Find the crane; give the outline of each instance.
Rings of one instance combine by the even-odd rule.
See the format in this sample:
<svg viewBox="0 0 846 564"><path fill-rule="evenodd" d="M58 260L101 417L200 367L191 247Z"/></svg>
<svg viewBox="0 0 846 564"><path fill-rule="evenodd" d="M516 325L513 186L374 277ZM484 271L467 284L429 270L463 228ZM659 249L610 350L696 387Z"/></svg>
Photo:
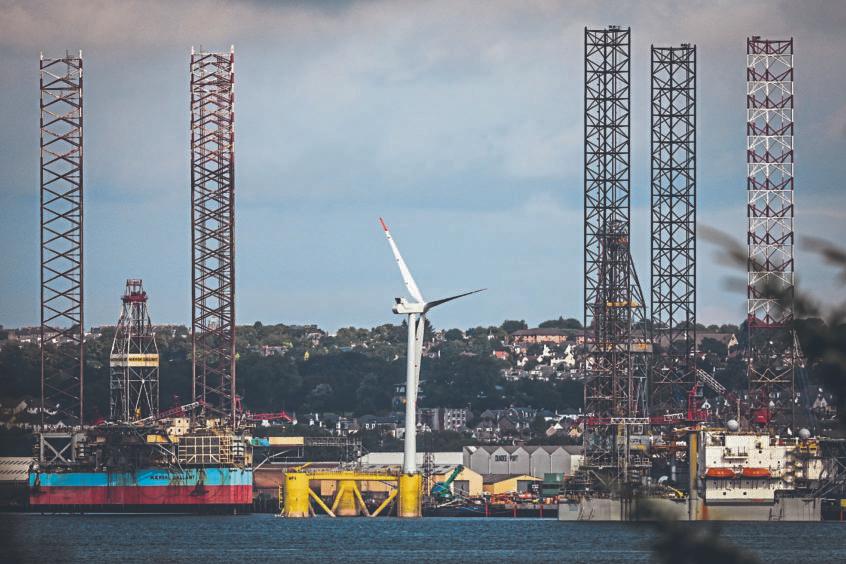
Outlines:
<svg viewBox="0 0 846 564"><path fill-rule="evenodd" d="M282 420L292 424L293 418L283 410L279 412L253 413L249 412L245 412L243 416L246 421L253 422L267 421Z"/></svg>
<svg viewBox="0 0 846 564"><path fill-rule="evenodd" d="M132 423L136 425L143 425L165 419L186 414L198 407L205 405L203 401L197 401L174 407L142 419L138 419Z"/></svg>
<svg viewBox="0 0 846 564"><path fill-rule="evenodd" d="M447 502L453 499L454 496L451 490L451 485L457 477L464 469L463 465L459 464L444 482L438 482L433 485L429 494L439 503Z"/></svg>

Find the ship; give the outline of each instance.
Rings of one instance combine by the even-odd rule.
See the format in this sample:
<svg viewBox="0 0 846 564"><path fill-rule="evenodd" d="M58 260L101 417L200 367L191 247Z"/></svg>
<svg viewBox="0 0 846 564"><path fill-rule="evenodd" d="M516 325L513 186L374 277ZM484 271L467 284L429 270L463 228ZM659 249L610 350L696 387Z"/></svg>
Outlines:
<svg viewBox="0 0 846 564"><path fill-rule="evenodd" d="M244 513L250 511L253 499L252 440L247 430L234 431L213 421L200 425L188 418L175 418L166 422L156 421L149 425L124 425L104 424L66 433L42 433L39 437L39 452L29 474L29 503L31 511L50 512L129 512Z"/></svg>
<svg viewBox="0 0 846 564"><path fill-rule="evenodd" d="M34 511L69 512L112 511L131 512L248 512L252 502L252 470L219 466L179 469L147 467L131 471L67 471L63 472L37 471L30 473L30 506Z"/></svg>

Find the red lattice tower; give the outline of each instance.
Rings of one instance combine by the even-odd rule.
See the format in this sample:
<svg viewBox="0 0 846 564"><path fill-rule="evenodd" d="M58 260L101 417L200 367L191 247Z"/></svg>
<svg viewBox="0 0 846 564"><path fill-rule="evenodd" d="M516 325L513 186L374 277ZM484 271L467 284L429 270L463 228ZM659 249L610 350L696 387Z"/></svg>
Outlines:
<svg viewBox="0 0 846 564"><path fill-rule="evenodd" d="M191 51L191 188L192 210L192 321L193 399L203 402L204 409L236 425L235 387L236 383L235 314L234 167L234 47L227 53Z"/></svg>
<svg viewBox="0 0 846 564"><path fill-rule="evenodd" d="M41 402L41 427L49 426L46 414L55 410L55 421L71 426L83 423L84 324L83 311L83 62L81 53L57 58L45 58L42 54L40 62L40 267L41 277L40 294Z"/></svg>

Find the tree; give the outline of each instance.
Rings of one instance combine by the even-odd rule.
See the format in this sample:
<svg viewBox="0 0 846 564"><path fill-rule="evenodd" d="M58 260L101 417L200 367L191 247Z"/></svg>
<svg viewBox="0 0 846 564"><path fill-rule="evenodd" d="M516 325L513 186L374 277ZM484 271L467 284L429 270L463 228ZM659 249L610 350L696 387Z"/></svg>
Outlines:
<svg viewBox="0 0 846 564"><path fill-rule="evenodd" d="M728 354L727 345L716 339L705 337L700 344L700 351L706 353L715 354L722 357L726 356Z"/></svg>
<svg viewBox="0 0 846 564"><path fill-rule="evenodd" d="M556 320L548 320L539 324L539 328L547 328L570 329L582 329L582 324L578 319L570 318L565 319L561 316Z"/></svg>
<svg viewBox="0 0 846 564"><path fill-rule="evenodd" d="M502 323L501 327L503 330L510 334L516 331L521 330L527 329L528 327L525 320L506 320Z"/></svg>
<svg viewBox="0 0 846 564"><path fill-rule="evenodd" d="M448 341L461 341L465 338L463 333L460 329L455 328L447 330L444 334L444 338Z"/></svg>
<svg viewBox="0 0 846 564"><path fill-rule="evenodd" d="M548 425L542 414L536 415L531 424L531 428L532 434L536 436L540 436L544 435L548 427Z"/></svg>

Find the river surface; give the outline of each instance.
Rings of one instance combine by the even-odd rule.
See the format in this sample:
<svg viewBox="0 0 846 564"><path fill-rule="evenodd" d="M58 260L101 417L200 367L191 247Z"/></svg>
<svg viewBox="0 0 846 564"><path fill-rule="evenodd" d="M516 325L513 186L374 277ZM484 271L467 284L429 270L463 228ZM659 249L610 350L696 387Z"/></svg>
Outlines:
<svg viewBox="0 0 846 564"><path fill-rule="evenodd" d="M252 563L282 562L473 562L579 562L593 563L652 562L656 533L652 526L608 523L564 522L535 519L433 518L414 520L321 517L301 520L283 519L267 514L237 516L0 514L0 562L134 562L211 564L221 562ZM748 523L722 523L719 538L747 549L764 563L846 562L846 523ZM690 535L702 534L711 524L695 523L682 525Z"/></svg>

